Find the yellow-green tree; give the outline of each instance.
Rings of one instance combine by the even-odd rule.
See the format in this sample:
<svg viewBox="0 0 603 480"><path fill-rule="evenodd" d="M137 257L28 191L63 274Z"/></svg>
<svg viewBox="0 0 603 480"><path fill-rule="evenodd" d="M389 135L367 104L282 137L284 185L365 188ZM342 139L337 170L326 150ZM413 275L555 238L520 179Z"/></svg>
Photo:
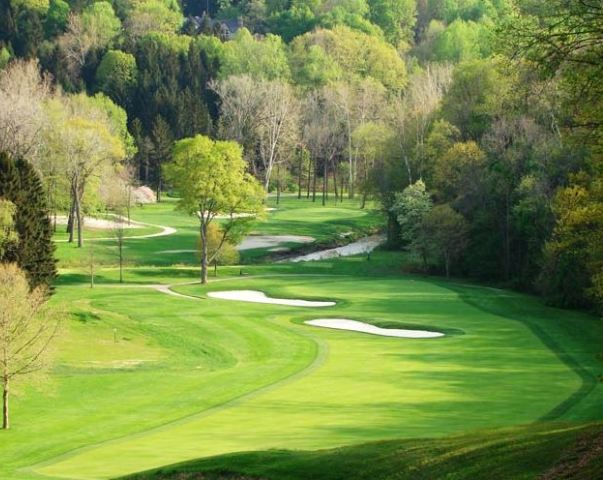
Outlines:
<svg viewBox="0 0 603 480"><path fill-rule="evenodd" d="M30 290L26 275L16 264L0 264L0 375L3 393L3 414L2 429L10 428L9 398L13 381L17 378L41 372L48 366L50 358L50 344L59 331L60 318L56 311L51 310L46 303L46 287L40 287Z"/></svg>
<svg viewBox="0 0 603 480"><path fill-rule="evenodd" d="M250 227L254 218L262 212L264 195L263 187L246 171L246 164L243 158L241 148L236 142L222 141L214 141L202 134L191 138L186 138L176 142L172 156L173 160L165 166L165 177L178 191L180 195L179 208L198 218L201 243L201 267L200 278L202 283L207 283L208 266L219 253L225 243L239 236ZM209 227L218 216L223 217L222 236L214 253L210 256L208 232Z"/></svg>

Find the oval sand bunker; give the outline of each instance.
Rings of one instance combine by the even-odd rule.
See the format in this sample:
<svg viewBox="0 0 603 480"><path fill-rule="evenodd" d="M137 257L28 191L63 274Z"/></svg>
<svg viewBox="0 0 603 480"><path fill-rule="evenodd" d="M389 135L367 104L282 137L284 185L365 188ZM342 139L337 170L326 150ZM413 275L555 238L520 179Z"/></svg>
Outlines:
<svg viewBox="0 0 603 480"><path fill-rule="evenodd" d="M227 300L241 301L257 303L273 304L282 305L302 307L321 307L334 306L336 302L328 301L314 301L291 299L283 299L266 297L266 294L260 291L248 290L236 290L232 291L227 291L209 292L207 295L212 298Z"/></svg>
<svg viewBox="0 0 603 480"><path fill-rule="evenodd" d="M383 336L407 338L434 338L444 336L444 333L422 330L395 329L385 328L381 328L373 325L358 321L346 319L317 319L303 322L310 325L326 328L353 331Z"/></svg>

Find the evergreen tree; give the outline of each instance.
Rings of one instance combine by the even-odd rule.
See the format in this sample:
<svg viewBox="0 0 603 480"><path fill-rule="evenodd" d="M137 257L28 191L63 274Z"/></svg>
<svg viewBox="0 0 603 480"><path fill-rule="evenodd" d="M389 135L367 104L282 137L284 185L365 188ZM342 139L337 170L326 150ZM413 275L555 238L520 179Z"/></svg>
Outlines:
<svg viewBox="0 0 603 480"><path fill-rule="evenodd" d="M155 120L152 130L152 135L153 149L152 156L154 172L156 184L156 194L157 202L161 201L162 182L163 178L162 173L162 167L164 163L170 160L171 153L173 142L173 136L169 126L165 120L159 115Z"/></svg>
<svg viewBox="0 0 603 480"><path fill-rule="evenodd" d="M0 197L10 201L15 205L16 209L14 220L18 241L16 247L5 253L0 260L4 262L16 262L27 274L31 288L41 285L50 285L56 276L56 261L54 257L54 245L52 241L52 228L46 203L46 195L41 181L33 166L23 159L13 159L5 153L0 153Z"/></svg>

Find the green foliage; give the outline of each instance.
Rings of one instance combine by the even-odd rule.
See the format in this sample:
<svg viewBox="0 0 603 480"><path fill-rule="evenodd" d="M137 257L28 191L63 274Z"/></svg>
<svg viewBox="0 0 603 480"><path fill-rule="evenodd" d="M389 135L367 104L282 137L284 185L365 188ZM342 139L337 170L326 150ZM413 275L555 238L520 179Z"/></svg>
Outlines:
<svg viewBox="0 0 603 480"><path fill-rule="evenodd" d="M56 277L56 262L54 258L54 251L55 247L52 241L52 230L49 219L46 201L46 194L39 176L33 167L27 162L21 159L13 159L4 153L0 153L0 197L13 203L15 207L14 222L19 241L5 252L1 260L5 262L16 262L27 274L31 287L42 285L50 286Z"/></svg>
<svg viewBox="0 0 603 480"><path fill-rule="evenodd" d="M396 214L401 233L401 237L405 245L408 245L417 239L418 231L422 223L425 216L431 211L433 204L431 199L422 180L416 182L408 186L401 192L396 193L395 202L391 210Z"/></svg>
<svg viewBox="0 0 603 480"><path fill-rule="evenodd" d="M464 138L478 140L488 128L494 116L501 112L509 89L510 77L503 72L498 62L492 58L487 60L476 60L463 63L454 70L453 82L443 101L442 109L445 119L455 125L461 132Z"/></svg>
<svg viewBox="0 0 603 480"><path fill-rule="evenodd" d="M8 63L11 57L11 55L9 51L4 47L0 47L0 70L4 68Z"/></svg>
<svg viewBox="0 0 603 480"><path fill-rule="evenodd" d="M556 218L556 223L551 240L546 244L544 267L540 282L546 297L555 304L567 307L586 307L593 301L600 309L603 305L603 297L601 289L601 273L603 266L603 189L600 177L590 185L575 184L558 191L552 208Z"/></svg>
<svg viewBox="0 0 603 480"><path fill-rule="evenodd" d="M323 48L319 45L313 45L305 46L302 40L296 40L291 45L289 59L292 76L296 84L305 87L318 87L323 86L343 76L342 70L333 58L327 54Z"/></svg>
<svg viewBox="0 0 603 480"><path fill-rule="evenodd" d="M288 79L290 75L285 46L280 37L270 34L261 39L255 39L247 29L243 28L236 33L233 39L225 44L222 63L220 70L220 77L225 78L231 75L247 74L255 78L274 79Z"/></svg>
<svg viewBox="0 0 603 480"><path fill-rule="evenodd" d="M18 236L16 230L15 232L14 218L16 211L16 207L13 202L0 198L0 259L4 258L7 251L8 251L12 248L16 248L16 244L18 241Z"/></svg>
<svg viewBox="0 0 603 480"><path fill-rule="evenodd" d="M64 32L67 24L70 11L70 6L65 0L51 0L47 15L44 23L45 33L47 37L52 37L60 34Z"/></svg>
<svg viewBox="0 0 603 480"><path fill-rule="evenodd" d="M184 19L183 18L178 2L167 2L163 0L139 0L132 2L132 7L128 10L125 22L126 29L129 34L134 37L141 37L152 33L175 34L181 27Z"/></svg>
<svg viewBox="0 0 603 480"><path fill-rule="evenodd" d="M261 187L249 174L245 173L246 166L240 146L234 142L214 141L202 135L198 135L193 138L188 138L176 142L172 155L173 161L165 166L166 179L181 193L180 208L192 215L196 215L200 212L206 212L212 218L219 213L228 214L233 213L256 213L262 201Z"/></svg>
<svg viewBox="0 0 603 480"><path fill-rule="evenodd" d="M419 237L418 243L424 247L428 256L431 255L435 257L439 264L444 266L446 275L449 278L451 269L460 256L465 250L468 237L469 225L463 216L454 210L447 204L436 205L424 215L420 227L417 229Z"/></svg>
<svg viewBox="0 0 603 480"><path fill-rule="evenodd" d="M103 57L96 73L96 80L99 89L119 104L124 105L128 103L132 90L136 83L137 79L137 70L135 57L131 54L117 50L109 50Z"/></svg>
<svg viewBox="0 0 603 480"><path fill-rule="evenodd" d="M450 24L443 32L438 35L434 45L434 58L438 61L446 61L455 63L487 57L490 52L490 48L488 39L485 34L491 28L488 24L479 23L457 19Z"/></svg>
<svg viewBox="0 0 603 480"><path fill-rule="evenodd" d="M411 44L413 39L413 30L416 20L416 0L369 0L371 20L382 29L389 42L396 46Z"/></svg>
<svg viewBox="0 0 603 480"><path fill-rule="evenodd" d="M296 56L296 61L298 65L303 51L307 52L308 56L321 57L317 50L312 51L311 47L318 44L334 62L342 73L343 77L349 80L360 77L371 77L380 82L391 91L397 92L403 89L407 82L407 74L405 64L393 47L381 39L343 26L338 26L330 30L320 29L297 38L292 45ZM301 78L305 78L302 73Z"/></svg>
<svg viewBox="0 0 603 480"><path fill-rule="evenodd" d="M119 33L121 28L121 22L116 15L110 2L104 1L100 1L91 4L84 8L81 15L82 25L85 32L95 38L94 44L100 46L105 46L115 39Z"/></svg>

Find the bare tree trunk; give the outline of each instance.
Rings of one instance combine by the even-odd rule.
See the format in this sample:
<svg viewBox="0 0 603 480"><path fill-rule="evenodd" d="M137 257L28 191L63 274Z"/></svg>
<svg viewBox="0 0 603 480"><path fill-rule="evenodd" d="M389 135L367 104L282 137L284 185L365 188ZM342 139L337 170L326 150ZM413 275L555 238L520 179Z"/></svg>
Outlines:
<svg viewBox="0 0 603 480"><path fill-rule="evenodd" d="M75 210L77 225L78 248L81 248L83 245L83 222L81 208L81 204L80 193L76 189L75 202Z"/></svg>
<svg viewBox="0 0 603 480"><path fill-rule="evenodd" d="M6 375L3 380L3 416L2 429L10 429L9 412L9 384L10 380Z"/></svg>
<svg viewBox="0 0 603 480"><path fill-rule="evenodd" d="M276 204L278 205L280 202L281 187L280 168L280 164L277 164L277 178L276 182L277 194Z"/></svg>
<svg viewBox="0 0 603 480"><path fill-rule="evenodd" d="M348 140L348 149L349 171L349 185L352 185L354 172L353 171L353 162L352 143L352 139L351 124L350 119L348 114L347 120ZM352 188L348 189L348 195L350 199L354 199L354 192Z"/></svg>
<svg viewBox="0 0 603 480"><path fill-rule="evenodd" d="M207 225L205 219L201 219L200 231L201 237L202 248L201 257L201 272L200 279L202 284L208 284L208 264L207 259L208 255L207 238Z"/></svg>
<svg viewBox="0 0 603 480"><path fill-rule="evenodd" d="M302 186L303 166L303 155L300 151L299 157L298 172L298 199L301 199Z"/></svg>
<svg viewBox="0 0 603 480"><path fill-rule="evenodd" d="M157 181L156 198L157 203L160 203L161 201L162 184L162 180L161 176L159 176Z"/></svg>
<svg viewBox="0 0 603 480"><path fill-rule="evenodd" d="M447 251L446 253L445 251L444 256L445 262L445 266L446 278L449 279L450 277L450 257Z"/></svg>
<svg viewBox="0 0 603 480"><path fill-rule="evenodd" d="M309 199L310 195L311 186L312 170L313 162L311 159L308 163L307 182L307 189L306 198Z"/></svg>
<svg viewBox="0 0 603 480"><path fill-rule="evenodd" d="M327 164L326 159L323 164L323 172L322 193L322 205L325 206L326 204L326 199L328 184L327 168Z"/></svg>
<svg viewBox="0 0 603 480"><path fill-rule="evenodd" d="M332 171L334 188L335 200L337 201L339 198L339 193L337 185L337 168L336 163L333 162L333 166Z"/></svg>
<svg viewBox="0 0 603 480"><path fill-rule="evenodd" d="M313 166L314 164L313 173L313 184L312 201L315 202L316 200L316 192L317 172L317 168L316 161L314 161Z"/></svg>
<svg viewBox="0 0 603 480"><path fill-rule="evenodd" d="M68 219L67 224L67 232L69 235L69 242L72 243L74 239L74 225L75 205L73 197L72 197Z"/></svg>

